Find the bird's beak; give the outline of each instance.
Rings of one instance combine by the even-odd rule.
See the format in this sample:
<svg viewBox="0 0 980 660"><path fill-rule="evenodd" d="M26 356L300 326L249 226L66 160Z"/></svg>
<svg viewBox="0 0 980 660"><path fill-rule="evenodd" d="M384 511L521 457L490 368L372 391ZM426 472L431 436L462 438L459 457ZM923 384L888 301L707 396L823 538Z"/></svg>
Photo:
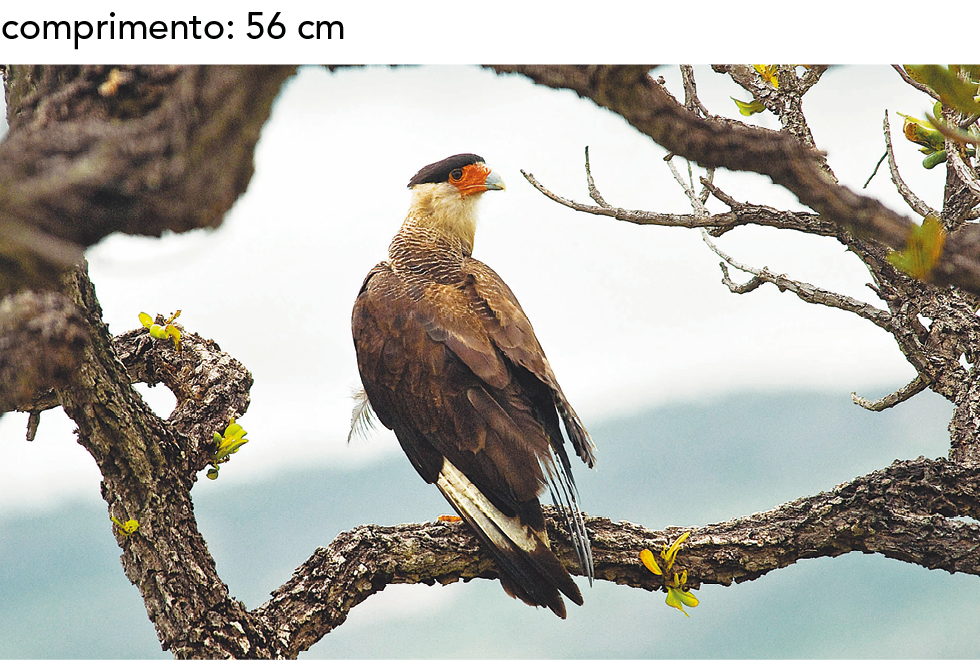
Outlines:
<svg viewBox="0 0 980 660"><path fill-rule="evenodd" d="M486 190L500 190L502 191L506 189L503 179L494 171L491 171L487 176L485 183Z"/></svg>

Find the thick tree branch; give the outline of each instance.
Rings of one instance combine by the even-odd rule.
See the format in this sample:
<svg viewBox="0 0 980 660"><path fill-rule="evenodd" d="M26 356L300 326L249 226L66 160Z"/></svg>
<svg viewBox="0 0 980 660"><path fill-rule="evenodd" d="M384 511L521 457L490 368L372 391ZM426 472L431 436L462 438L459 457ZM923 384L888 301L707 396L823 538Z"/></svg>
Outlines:
<svg viewBox="0 0 980 660"><path fill-rule="evenodd" d="M980 497L977 487L979 472L941 460L919 459L895 464L824 493L793 501L765 512L699 528L671 528L657 532L629 522L613 522L606 518L588 517L586 523L592 541L597 579L652 591L664 588L663 578L653 575L639 561L639 551L647 547L655 551L687 530L692 534L679 552L676 570L688 570L688 585L731 584L754 579L805 558L831 557L854 551L870 552L932 568L980 575L980 525L950 519L956 516L979 517ZM351 608L390 584L443 583L496 576L493 564L464 523L435 522L384 527L367 525L339 535L328 547L318 549L269 600L252 612L288 640L289 655L300 653L346 620ZM571 572L577 570L574 554L554 509L546 506L549 534L560 557Z"/></svg>
<svg viewBox="0 0 980 660"><path fill-rule="evenodd" d="M79 365L88 334L83 317L66 297L58 293L23 292L0 300L0 414L18 408L27 409L36 398L52 387L65 385Z"/></svg>
<svg viewBox="0 0 980 660"><path fill-rule="evenodd" d="M16 281L4 282L7 292L25 284L38 284L29 273L65 270L65 262L78 262L69 246L89 246L113 232L159 236L165 229L181 232L200 227L216 227L248 184L252 174L254 148L282 82L293 72L293 67L28 67L14 66L6 69L9 131L0 146L0 218L4 238L16 234L19 248L13 255L7 248L0 249L0 258L27 274Z"/></svg>
<svg viewBox="0 0 980 660"><path fill-rule="evenodd" d="M140 589L151 621L155 626L164 648L172 650L177 656L220 656L277 655L275 643L230 595L217 573L215 564L196 525L190 493L206 439L185 437L177 426L160 420L130 386L130 379L116 355L92 287L83 270L73 272L69 288L80 312L84 315L89 336L79 368L73 373L67 386L57 391L66 412L78 426L78 441L94 458L103 477L102 493L111 515L122 521L133 519L139 523L139 530L130 536L116 535L123 552L122 561L127 577ZM188 336L185 360L198 354L193 337ZM231 410L213 410L219 424ZM182 380L193 382L195 377L185 371ZM175 361L176 371L187 362ZM220 379L222 373L207 374Z"/></svg>
<svg viewBox="0 0 980 660"><path fill-rule="evenodd" d="M167 421L170 428L178 434L187 464L179 470L192 476L204 468L211 459L214 452L212 434L223 430L231 417L239 417L245 413L250 402L249 391L253 382L250 372L239 362L221 350L217 343L181 328L181 350L177 352L171 340L152 339L144 327L116 336L113 341L116 353L127 369L131 381L152 385L163 383L178 399L175 408Z"/></svg>
<svg viewBox="0 0 980 660"><path fill-rule="evenodd" d="M250 376L213 344L185 331L180 354L167 341L150 339L144 330L128 332L114 341L132 379L164 383L178 394L178 407L168 423L156 418L128 388L112 386L126 380L122 364L101 355L109 344L90 289L80 272L75 288L93 329L91 348L69 391L62 392L66 410L79 422L80 441L96 457L105 478L104 493L114 516L139 520L141 529L131 537L119 537L126 573L139 586L165 646L181 656L270 655L296 656L345 620L351 608L389 584L447 582L496 577L494 565L465 525L441 522L384 528L366 525L339 536L327 548L318 550L269 601L249 613L227 593L194 523L186 471L200 462L186 458L206 446L177 432L184 400L199 400L206 390L227 386L229 393L202 405L208 412L186 414L188 420L211 414L216 422L246 406ZM833 556L851 551L871 552L931 567L980 575L980 527L948 518L980 515L978 471L945 461L918 460L894 465L823 493L740 519L696 528L681 553L677 568L689 570L689 585L747 581L807 557ZM686 530L652 531L634 524L589 518L597 578L649 590L662 588L664 582L641 566L637 555L644 547L656 549ZM554 511L549 509L549 535L558 556L573 571L577 570L571 544Z"/></svg>

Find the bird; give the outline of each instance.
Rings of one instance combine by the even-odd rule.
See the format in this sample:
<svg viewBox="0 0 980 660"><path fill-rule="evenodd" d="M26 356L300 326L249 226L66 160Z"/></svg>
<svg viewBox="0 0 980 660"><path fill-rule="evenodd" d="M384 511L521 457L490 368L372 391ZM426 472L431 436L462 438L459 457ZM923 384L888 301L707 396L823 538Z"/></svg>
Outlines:
<svg viewBox="0 0 980 660"><path fill-rule="evenodd" d="M511 289L490 267L472 257L479 202L485 192L506 190L503 180L478 154L460 153L422 167L408 182L411 198L409 211L389 246L388 259L374 266L364 279L352 310L352 333L363 392L352 416L352 432L374 416L392 432L422 480L435 485L495 560L499 580L507 594L535 607L546 607L563 619L567 616L562 594L578 605L583 603L582 593L551 548L539 497L549 488L555 505L562 512L582 573L593 583L594 562L561 425L577 456L590 468L595 464L595 444L563 393L528 319Z"/></svg>

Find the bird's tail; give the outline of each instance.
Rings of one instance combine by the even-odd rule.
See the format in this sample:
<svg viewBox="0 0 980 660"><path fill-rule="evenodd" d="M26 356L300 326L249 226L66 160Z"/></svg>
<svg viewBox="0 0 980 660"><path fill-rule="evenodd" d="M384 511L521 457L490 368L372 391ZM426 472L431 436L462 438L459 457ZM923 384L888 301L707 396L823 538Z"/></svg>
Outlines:
<svg viewBox="0 0 980 660"><path fill-rule="evenodd" d="M471 481L446 459L435 484L457 512L472 527L486 547L493 552L499 568L501 584L508 594L533 606L546 606L564 620L566 613L565 606L559 592L563 593L579 606L583 603L581 592L568 573L551 550L544 530L536 531L516 516L508 516L495 507Z"/></svg>

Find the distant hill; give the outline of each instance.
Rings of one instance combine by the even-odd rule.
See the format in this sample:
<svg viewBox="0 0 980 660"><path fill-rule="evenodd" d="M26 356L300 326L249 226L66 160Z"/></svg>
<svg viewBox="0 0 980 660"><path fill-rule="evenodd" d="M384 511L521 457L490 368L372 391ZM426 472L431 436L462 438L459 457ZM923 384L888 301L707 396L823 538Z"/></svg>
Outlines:
<svg viewBox="0 0 980 660"><path fill-rule="evenodd" d="M980 656L980 579L930 571L875 556L851 555L832 560L809 560L755 582L728 588L708 586L698 593L702 604L687 618L663 604L664 596L603 583L585 591L585 607L571 607L566 621L510 600L496 583L480 581L443 587L393 586L355 609L347 623L316 645L304 657L696 657L721 656L892 657ZM950 404L926 393L894 410L876 414L858 409L846 395L803 392L786 394L749 394L653 409L590 426L600 452L596 471L575 469L586 511L658 528L672 524L699 524L740 516L824 489L902 458L946 455ZM163 657L137 591L123 576L102 503L94 497L49 515L0 519L0 657ZM233 594L251 607L259 603L320 545L328 544L339 531L364 523L387 524L432 519L449 509L437 492L419 479L400 455L357 470L314 469L280 474L266 483L236 485L233 469L194 490L199 525Z"/></svg>

